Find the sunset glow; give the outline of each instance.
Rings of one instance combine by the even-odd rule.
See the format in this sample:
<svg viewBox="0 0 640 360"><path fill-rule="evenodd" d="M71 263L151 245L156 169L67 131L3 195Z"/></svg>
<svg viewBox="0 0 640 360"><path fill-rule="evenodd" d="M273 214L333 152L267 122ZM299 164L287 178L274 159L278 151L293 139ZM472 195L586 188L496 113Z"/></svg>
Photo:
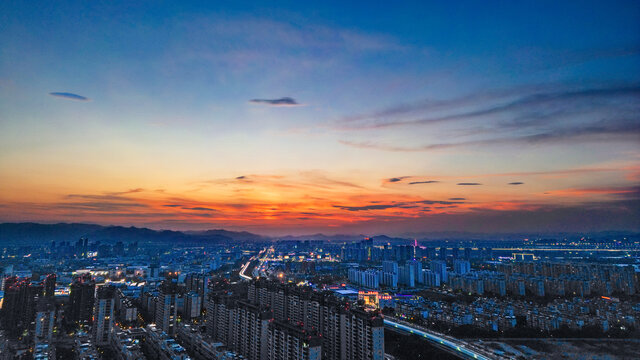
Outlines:
<svg viewBox="0 0 640 360"><path fill-rule="evenodd" d="M0 222L81 222L142 226L158 229L239 229L268 234L339 233L351 232L395 234L432 231L469 231L488 232L640 229L639 193L640 155L640 31L636 31L640 12L637 1L610 8L595 4L557 5L553 16L545 4L504 4L498 14L479 3L467 4L477 10L454 15L433 4L416 9L330 4L311 13L302 8L221 9L193 6L132 5L125 11L107 4L17 4L8 1L0 5L0 158Z"/></svg>

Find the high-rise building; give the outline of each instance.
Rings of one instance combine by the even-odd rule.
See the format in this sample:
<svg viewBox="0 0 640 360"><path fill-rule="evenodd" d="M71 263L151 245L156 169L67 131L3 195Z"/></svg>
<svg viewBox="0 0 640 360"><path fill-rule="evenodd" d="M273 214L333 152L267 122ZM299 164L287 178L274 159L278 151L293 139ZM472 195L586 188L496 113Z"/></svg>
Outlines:
<svg viewBox="0 0 640 360"><path fill-rule="evenodd" d="M266 308L246 301L238 301L234 319L231 331L231 343L235 345L235 351L249 359L258 360L267 358L268 344L268 326L273 317L272 312Z"/></svg>
<svg viewBox="0 0 640 360"><path fill-rule="evenodd" d="M155 317L156 325L158 329L172 336L175 332L175 326L177 319L177 310L178 306L177 302L178 292L178 288L177 283L170 280L165 280L160 287L157 304L156 306Z"/></svg>
<svg viewBox="0 0 640 360"><path fill-rule="evenodd" d="M465 247L464 250L464 257L466 260L470 260L471 258L472 248L468 247Z"/></svg>
<svg viewBox="0 0 640 360"><path fill-rule="evenodd" d="M36 307L35 322L34 335L36 344L43 343L50 343L53 337L53 331L55 323L55 315L56 311L55 304L51 298L44 298L40 299Z"/></svg>
<svg viewBox="0 0 640 360"><path fill-rule="evenodd" d="M209 276L205 274L199 273L188 273L185 278L186 291L188 292L195 291L200 296L201 300L206 298L208 291ZM203 301L201 301L201 311L204 306Z"/></svg>
<svg viewBox="0 0 640 360"><path fill-rule="evenodd" d="M79 325L87 325L91 323L95 293L95 281L92 279L90 274L84 274L74 279L70 289L68 319L73 322Z"/></svg>
<svg viewBox="0 0 640 360"><path fill-rule="evenodd" d="M408 267L409 271L413 272L413 276L416 282L421 283L422 283L422 276L421 278L422 270L422 263L418 260L412 259L414 260L411 260L407 261L406 266Z"/></svg>
<svg viewBox="0 0 640 360"><path fill-rule="evenodd" d="M430 287L438 287L441 285L440 274L430 270L423 270L422 273L423 282L425 286Z"/></svg>
<svg viewBox="0 0 640 360"><path fill-rule="evenodd" d="M190 291L184 295L184 310L182 315L184 319L189 320L195 318L200 317L201 313L202 305L202 297L198 292L194 291Z"/></svg>
<svg viewBox="0 0 640 360"><path fill-rule="evenodd" d="M399 281L398 279L399 284L403 285L407 287L415 287L415 274L412 268L409 264L406 264L400 267L399 268Z"/></svg>
<svg viewBox="0 0 640 360"><path fill-rule="evenodd" d="M77 257L81 258L85 258L87 256L88 244L88 239L86 238L80 238L76 243L75 249L75 253Z"/></svg>
<svg viewBox="0 0 640 360"><path fill-rule="evenodd" d="M447 282L447 273L446 262L441 260L435 260L430 263L430 270L436 273L440 276L440 280L445 283Z"/></svg>
<svg viewBox="0 0 640 360"><path fill-rule="evenodd" d="M123 256L125 250L124 243L120 241L118 241L113 245L112 250L114 256Z"/></svg>
<svg viewBox="0 0 640 360"><path fill-rule="evenodd" d="M110 286L102 286L98 288L93 311L93 323L92 328L93 338L96 345L107 345L110 339L110 335L113 329L114 323L114 305L116 292L114 287Z"/></svg>
<svg viewBox="0 0 640 360"><path fill-rule="evenodd" d="M346 333L347 337L346 346L346 355L343 359L359 359L384 360L384 330L383 319L378 316L372 316L371 314L360 309L351 309L349 313L348 320L346 324Z"/></svg>
<svg viewBox="0 0 640 360"><path fill-rule="evenodd" d="M461 260L458 259L454 260L454 272L458 274L463 275L467 273L471 270L470 262L466 260Z"/></svg>
<svg viewBox="0 0 640 360"><path fill-rule="evenodd" d="M55 295L56 281L56 275L57 274L54 273L47 275L44 281L44 295L47 297L54 297Z"/></svg>
<svg viewBox="0 0 640 360"><path fill-rule="evenodd" d="M265 359L272 360L321 360L322 356L321 344L322 343L320 338L307 332L302 326L295 325L284 321L276 320L269 324L268 329L268 355Z"/></svg>
<svg viewBox="0 0 640 360"><path fill-rule="evenodd" d="M439 259L444 260L446 260L447 256L447 249L444 247L440 247L439 250Z"/></svg>
<svg viewBox="0 0 640 360"><path fill-rule="evenodd" d="M158 265L159 264L152 264L149 266L149 270L148 277L153 279L161 277L160 276L160 269Z"/></svg>
<svg viewBox="0 0 640 360"><path fill-rule="evenodd" d="M17 337L30 328L35 316L35 310L37 302L43 297L43 287L41 283L34 283L28 278L19 278L14 276L5 279L5 288L2 308L0 313L3 319L2 323L8 334L13 337Z"/></svg>
<svg viewBox="0 0 640 360"><path fill-rule="evenodd" d="M235 351L252 359L245 350L239 351L240 346L237 327L242 325L245 329L241 334L249 332L260 338L264 328L258 322L269 315L254 315L264 313L266 308L272 309L274 320L297 326L305 330L306 335L313 334L316 330L321 336L321 356L323 360L372 359L384 359L384 332L382 318L376 313L366 312L336 298L331 294L315 292L309 288L258 280L250 283L247 296L254 304L244 301L238 293L228 294L212 290L207 311L207 329L217 341L221 341ZM277 349L281 349L281 344L291 344L293 334L277 333L281 340L280 344L270 344ZM288 354L301 354L297 350L292 349ZM242 319L251 313L249 322ZM281 352L278 358L287 358ZM267 345L267 350L270 355L271 349Z"/></svg>
<svg viewBox="0 0 640 360"><path fill-rule="evenodd" d="M398 263L394 261L383 261L382 264L382 268L383 272L395 273L396 275L398 272Z"/></svg>

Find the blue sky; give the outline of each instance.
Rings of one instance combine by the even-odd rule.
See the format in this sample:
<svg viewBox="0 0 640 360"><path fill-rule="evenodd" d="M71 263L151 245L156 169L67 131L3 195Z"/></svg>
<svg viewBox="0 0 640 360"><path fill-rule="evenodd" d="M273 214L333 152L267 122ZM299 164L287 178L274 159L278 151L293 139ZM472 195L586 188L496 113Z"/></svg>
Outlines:
<svg viewBox="0 0 640 360"><path fill-rule="evenodd" d="M101 195L143 188L127 201L154 208L153 217L141 219L132 212L113 213L110 206L80 210L85 221L129 223L157 227L247 226L252 218L239 218L229 208L209 217L153 207L171 197L220 207L241 190L240 201L250 206L270 204L282 212L256 225L288 233L292 228L366 231L376 222L375 229L396 231L410 221L410 230L421 231L438 216L422 213L372 211L353 219L335 209L362 207L362 203L470 196L474 202L460 210L429 211L471 220L474 209L504 209L497 202L518 203L518 211L544 211L561 206L594 206L610 214L612 205L631 219L638 211L636 203L620 205L619 193L637 195L639 82L640 74L640 5L637 1L527 2L424 2L396 4L385 2L256 2L31 2L7 1L0 5L0 180L1 220L64 220L79 214L59 208L69 194ZM385 182L387 178L410 176L421 182L434 178L492 177L496 174L572 171L588 169L605 169L575 177L527 180L518 192L495 185L458 196L455 185L415 189ZM301 189L293 195L268 182L254 182L249 194L246 182L215 188L198 187L201 182L231 179L249 174L261 179L278 176L292 183L350 182L364 188L354 192L338 189L321 204L308 204L316 189ZM567 189L611 190L584 192L568 200L565 195L541 196ZM600 228L638 226L635 221L620 224L601 224ZM321 207L325 216L299 216ZM499 231L501 227L482 229L469 225L471 230Z"/></svg>

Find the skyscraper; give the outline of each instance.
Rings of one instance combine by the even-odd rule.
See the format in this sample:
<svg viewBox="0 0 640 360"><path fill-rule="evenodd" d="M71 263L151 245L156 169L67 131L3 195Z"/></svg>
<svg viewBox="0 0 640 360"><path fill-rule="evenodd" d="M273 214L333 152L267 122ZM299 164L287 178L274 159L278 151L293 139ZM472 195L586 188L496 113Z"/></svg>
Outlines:
<svg viewBox="0 0 640 360"><path fill-rule="evenodd" d="M175 332L175 326L177 319L177 304L178 288L177 283L169 280L165 280L160 287L160 290L156 307L155 318L157 328L172 336Z"/></svg>
<svg viewBox="0 0 640 360"><path fill-rule="evenodd" d="M190 291L184 295L184 310L182 313L183 319L190 320L190 319L200 317L201 313L202 305L202 298L198 292L194 291Z"/></svg>
<svg viewBox="0 0 640 360"><path fill-rule="evenodd" d="M375 316L360 309L351 309L348 318L349 321L346 323L348 340L346 343L346 359L359 359L384 360L384 332L383 319L379 316Z"/></svg>
<svg viewBox="0 0 640 360"><path fill-rule="evenodd" d="M86 325L90 323L93 311L93 307L95 295L95 281L92 279L90 274L83 274L74 280L71 286L69 300L69 307L68 316L69 320L78 324L79 325Z"/></svg>
<svg viewBox="0 0 640 360"><path fill-rule="evenodd" d="M51 298L46 297L39 300L36 309L34 334L36 343L50 343L53 336L53 330L55 323L55 316L56 310L54 302Z"/></svg>
<svg viewBox="0 0 640 360"><path fill-rule="evenodd" d="M445 283L447 282L447 273L446 262L441 260L436 260L431 262L430 267L431 271L435 272L436 273L440 276L440 280Z"/></svg>
<svg viewBox="0 0 640 360"><path fill-rule="evenodd" d="M47 297L54 297L55 295L56 279L56 274L54 273L52 274L47 275L44 281L44 295Z"/></svg>
<svg viewBox="0 0 640 360"><path fill-rule="evenodd" d="M3 319L2 324L10 336L17 337L21 335L24 331L29 329L35 317L35 310L37 302L42 298L43 292L43 287L41 283L34 283L28 278L17 278L16 276L5 279L5 290L1 314Z"/></svg>
<svg viewBox="0 0 640 360"><path fill-rule="evenodd" d="M469 272L470 272L471 268L470 266L470 262L466 260L461 260L458 259L454 260L454 272L458 274L463 275Z"/></svg>
<svg viewBox="0 0 640 360"><path fill-rule="evenodd" d="M102 286L98 288L93 311L93 317L92 334L96 345L105 345L109 343L111 331L112 331L114 322L114 312L115 288L111 286Z"/></svg>

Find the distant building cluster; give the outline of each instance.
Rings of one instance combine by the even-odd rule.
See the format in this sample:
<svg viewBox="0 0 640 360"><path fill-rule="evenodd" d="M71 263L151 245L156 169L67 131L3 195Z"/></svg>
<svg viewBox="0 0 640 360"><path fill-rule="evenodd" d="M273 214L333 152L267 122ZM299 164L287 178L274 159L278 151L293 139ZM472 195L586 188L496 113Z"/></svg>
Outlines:
<svg viewBox="0 0 640 360"><path fill-rule="evenodd" d="M595 329L610 336L627 335L640 328L638 245L635 241L593 243L603 253L585 256L590 250L575 254L565 248L585 249L587 242L545 241L423 242L382 242L371 239L360 241L291 241L205 244L201 241L185 244L152 244L123 240L90 242L85 238L76 241L3 248L0 257L0 360L19 358L92 360L107 356L122 360L156 359L201 360L283 360L385 359L384 333L397 324L437 332L456 341L453 350L465 340L451 338L456 331L478 331L490 337L523 330L543 337L566 331L579 335ZM474 349L487 354L497 354L476 344ZM609 259L612 253L619 255L614 262Z"/></svg>

